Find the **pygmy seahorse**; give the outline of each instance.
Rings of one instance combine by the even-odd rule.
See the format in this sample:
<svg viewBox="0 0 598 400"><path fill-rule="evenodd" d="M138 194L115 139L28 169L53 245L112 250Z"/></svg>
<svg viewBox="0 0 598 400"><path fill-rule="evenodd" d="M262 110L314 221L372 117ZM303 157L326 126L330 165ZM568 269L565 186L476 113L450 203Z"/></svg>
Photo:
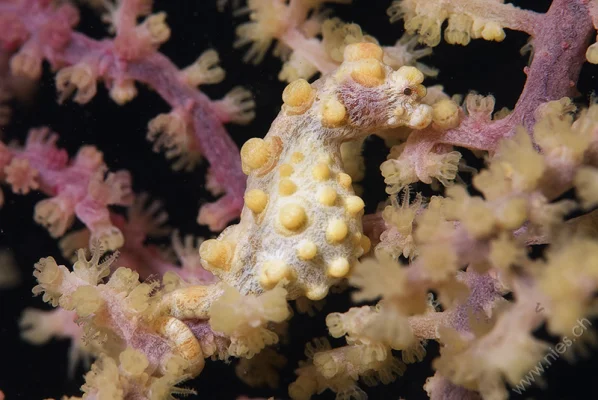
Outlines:
<svg viewBox="0 0 598 400"><path fill-rule="evenodd" d="M369 240L362 232L363 200L354 193L350 176L343 171L340 150L342 142L361 139L370 134L401 126L423 129L432 119L432 107L419 103L426 93L421 72L413 67L404 66L396 71L383 63L383 50L373 43L359 43L346 46L344 62L337 70L311 84L299 78L284 89L282 109L264 139L252 138L241 149L242 167L248 177L245 204L239 224L226 228L218 238L204 241L199 250L204 267L244 294L259 294L282 283L287 291L289 300L305 296L313 301L326 296L330 287L348 274L353 263L370 248ZM209 306L219 294L218 288L189 288L199 297L186 306L185 317L206 318Z"/></svg>

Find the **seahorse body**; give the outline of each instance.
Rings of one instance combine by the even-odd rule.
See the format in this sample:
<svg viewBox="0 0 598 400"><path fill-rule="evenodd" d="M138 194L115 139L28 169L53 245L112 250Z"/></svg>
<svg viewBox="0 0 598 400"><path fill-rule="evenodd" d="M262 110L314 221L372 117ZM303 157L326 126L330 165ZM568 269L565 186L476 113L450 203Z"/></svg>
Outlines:
<svg viewBox="0 0 598 400"><path fill-rule="evenodd" d="M224 282L237 288L242 294L259 294L281 283L287 288L289 300L304 296L314 300L325 297L331 285L349 273L352 265L369 247L369 240L362 233L363 200L353 193L351 178L343 170L339 146L345 141L358 139L375 132L403 125L419 128L427 126L431 120L431 108L419 103L425 92L422 73L413 67L403 67L396 72L382 63L382 50L376 44L360 43L347 46L344 63L337 70L312 84L300 79L288 85L283 94L284 106L264 139L250 139L241 150L243 169L248 176L247 189L240 223L228 228L216 239L205 241L199 249L203 264ZM208 298L195 311L196 318L207 314ZM207 296L217 296L219 291L214 289Z"/></svg>

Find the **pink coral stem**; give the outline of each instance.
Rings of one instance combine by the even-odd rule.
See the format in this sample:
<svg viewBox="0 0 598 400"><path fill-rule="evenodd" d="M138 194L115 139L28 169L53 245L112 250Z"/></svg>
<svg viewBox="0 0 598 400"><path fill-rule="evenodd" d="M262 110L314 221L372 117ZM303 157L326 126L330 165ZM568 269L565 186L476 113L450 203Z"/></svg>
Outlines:
<svg viewBox="0 0 598 400"><path fill-rule="evenodd" d="M216 113L212 101L201 92L189 86L180 79L180 71L167 57L158 52L140 54L134 59L124 59L123 54L119 54L118 40L94 40L81 33L71 32L64 46L47 45L40 39L33 37L53 22L48 21L51 11L47 7L39 6L26 13L22 9L24 2L0 4L0 14L12 15L28 29L29 35L21 41L26 45L35 40L36 47L44 46L39 52L54 66L74 65L84 61L97 63L101 77L108 82L120 82L132 79L146 84L159 93L173 109L182 108L187 110L192 117L195 139L201 143L201 148L210 149L205 155L210 164L214 179L225 188L227 200L214 203L220 215L227 220L215 221L210 227L214 229L223 228L226 224L239 215L242 208L246 177L242 172L238 147L228 135ZM0 29L0 41L5 33ZM76 13L72 8L69 12Z"/></svg>

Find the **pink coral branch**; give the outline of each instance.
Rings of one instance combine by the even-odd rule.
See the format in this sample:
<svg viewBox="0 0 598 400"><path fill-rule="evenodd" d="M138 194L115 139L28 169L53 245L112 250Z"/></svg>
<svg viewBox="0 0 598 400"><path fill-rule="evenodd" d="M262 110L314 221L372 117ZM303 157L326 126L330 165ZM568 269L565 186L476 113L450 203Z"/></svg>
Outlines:
<svg viewBox="0 0 598 400"><path fill-rule="evenodd" d="M113 24L118 36L133 30L137 24L137 17L148 15L151 11L152 0L119 0L117 7L111 7L109 15L105 16L105 19L109 20Z"/></svg>
<svg viewBox="0 0 598 400"><path fill-rule="evenodd" d="M576 2L558 0L553 2L548 12L539 18L533 37L534 53L530 66L525 68L527 80L520 97L512 113L501 119L491 119L495 101L492 97L468 96L466 100L464 110L460 111L460 123L454 128L439 131L434 125L410 135L398 159L394 162L405 170L407 163L414 172L414 176L403 176L402 180L404 184L412 183L415 176L421 181L429 183L431 178L427 168L440 154L438 145L452 145L477 150L484 150L494 154L500 141L514 135L517 126L524 126L533 138L533 128L536 122L536 112L541 105L547 102L575 95L575 85L585 59L586 48L593 31L592 22L588 13L587 5L582 1Z"/></svg>
<svg viewBox="0 0 598 400"><path fill-rule="evenodd" d="M0 41L5 46L22 48L11 60L13 70L34 77L39 76L42 58L46 59L54 68L63 68L57 75L58 88L68 93L78 89L75 101L88 102L95 93L96 80L103 79L110 89L112 98L119 103L128 102L135 94L134 81L142 82L157 91L174 110L183 110L192 125L191 135L188 140L195 143L187 147L198 149L211 149L204 154L210 163L213 176L226 190L224 198L212 204L208 212L213 215L200 218L200 223L208 223L212 230L220 230L240 214L243 202L242 196L245 188L245 177L242 173L238 149L223 127L223 120L235 120L235 116L216 112L215 103L202 93L185 82L181 72L168 58L157 51L157 46L168 38L169 31L163 20L163 14L149 16L142 24L134 26L136 17L147 12L146 1L123 1L110 15L117 32L116 39L95 40L71 30L78 20L76 10L67 4L57 7L47 1L33 0L14 2L0 4L0 13L22 32L17 36L14 30L0 30ZM246 108L238 111L251 118Z"/></svg>
<svg viewBox="0 0 598 400"><path fill-rule="evenodd" d="M145 237L143 241L128 239L134 236L136 229L135 224L124 220L121 216L112 213L112 222L124 233L125 243L119 250L119 263L137 272L142 280L155 277L162 278L166 273L173 272L185 281L195 284L210 284L217 281L213 274L206 270L201 265L198 249L199 244L195 245L193 237L189 235L182 239L177 231L172 236L172 245L174 254L180 265L176 264L171 258L166 256L166 251L158 246L144 243Z"/></svg>
<svg viewBox="0 0 598 400"><path fill-rule="evenodd" d="M445 38L448 43L466 45L473 39L482 38L486 40L502 41L506 37L503 28L516 30L525 32L533 36L538 33L537 29L541 24L541 18L542 14L518 8L511 4L505 4L501 1L489 0L456 0L452 1L438 0L429 0L424 3L417 0L395 0L388 10L392 22L404 17L406 31L410 34L417 32L421 35L419 40L430 46L435 46L439 44L441 37L441 29L444 22L448 18L448 25L445 31Z"/></svg>
<svg viewBox="0 0 598 400"><path fill-rule="evenodd" d="M564 97L573 96L581 68L585 60L585 51L593 30L586 6L582 1L555 0L545 15L539 18L534 37L534 54L530 66L525 68L527 79L525 86L512 113L503 119L496 121L488 121L484 124L466 117L458 127L443 132L436 142L478 149L494 151L500 139L513 135L516 126L523 125L530 133L535 123L535 111L541 104Z"/></svg>
<svg viewBox="0 0 598 400"><path fill-rule="evenodd" d="M472 14L482 16L484 20L489 20L495 22L504 27L513 30L525 32L532 36L536 34L536 29L539 25L541 14L528 10L518 8L511 4L506 4L498 1L478 0L459 0L455 1L446 2L450 13L461 14Z"/></svg>
<svg viewBox="0 0 598 400"><path fill-rule="evenodd" d="M216 277L201 266L198 248L202 241L190 235L181 238L178 231L171 235L171 229L165 225L168 217L161 207L161 203L157 201L148 202L148 194L142 193L136 197L135 201L128 210L127 217L112 212L108 213L110 224L121 232L125 242L119 249L119 264L124 265L137 272L142 280L161 278L167 273L173 272L188 282L196 284L210 284L216 281ZM91 236L89 229L84 229L67 234L59 243L64 257L72 258L78 249L88 247ZM159 246L146 243L147 239L167 236L172 235L172 253ZM177 259L181 265L176 265L172 258Z"/></svg>
<svg viewBox="0 0 598 400"><path fill-rule="evenodd" d="M108 209L108 205L130 205L133 199L131 189L131 177L127 171L106 174L107 168L103 161L103 155L94 146L83 146L73 160L69 162L66 151L55 146L59 136L46 128L30 130L24 148L8 148L0 141L0 182L11 184L14 192L26 194L31 189L39 189L52 198L40 201L36 206L34 217L37 222L47 227L53 237L61 237L70 226L76 215L90 230L92 239L100 240L108 250L122 246L122 233L111 223Z"/></svg>

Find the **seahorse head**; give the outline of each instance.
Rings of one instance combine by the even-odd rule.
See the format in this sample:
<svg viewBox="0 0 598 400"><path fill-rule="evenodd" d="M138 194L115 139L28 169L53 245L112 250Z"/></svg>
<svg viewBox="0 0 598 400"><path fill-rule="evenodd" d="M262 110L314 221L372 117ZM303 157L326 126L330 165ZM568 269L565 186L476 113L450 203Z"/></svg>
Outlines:
<svg viewBox="0 0 598 400"><path fill-rule="evenodd" d="M383 50L374 43L358 43L347 46L344 55L344 61L335 74L329 77L335 84L336 88L331 95L331 102L338 101L346 110L346 124L362 130L366 133L402 126L406 126L416 129L421 129L429 125L432 119L431 107L420 102L426 94L426 90L422 83L424 78L423 73L414 67L404 66L396 71L383 63ZM328 122L328 108L325 107L322 115L323 123Z"/></svg>
<svg viewBox="0 0 598 400"><path fill-rule="evenodd" d="M336 71L311 84L301 78L288 85L283 94L283 112L288 116L304 116L313 121L319 121L329 138L350 139L401 126L406 126L416 129L423 129L432 121L432 108L420 102L426 94L426 88L422 85L424 74L415 67L404 66L395 71L383 62L383 49L374 43L356 43L346 47L343 62Z"/></svg>

